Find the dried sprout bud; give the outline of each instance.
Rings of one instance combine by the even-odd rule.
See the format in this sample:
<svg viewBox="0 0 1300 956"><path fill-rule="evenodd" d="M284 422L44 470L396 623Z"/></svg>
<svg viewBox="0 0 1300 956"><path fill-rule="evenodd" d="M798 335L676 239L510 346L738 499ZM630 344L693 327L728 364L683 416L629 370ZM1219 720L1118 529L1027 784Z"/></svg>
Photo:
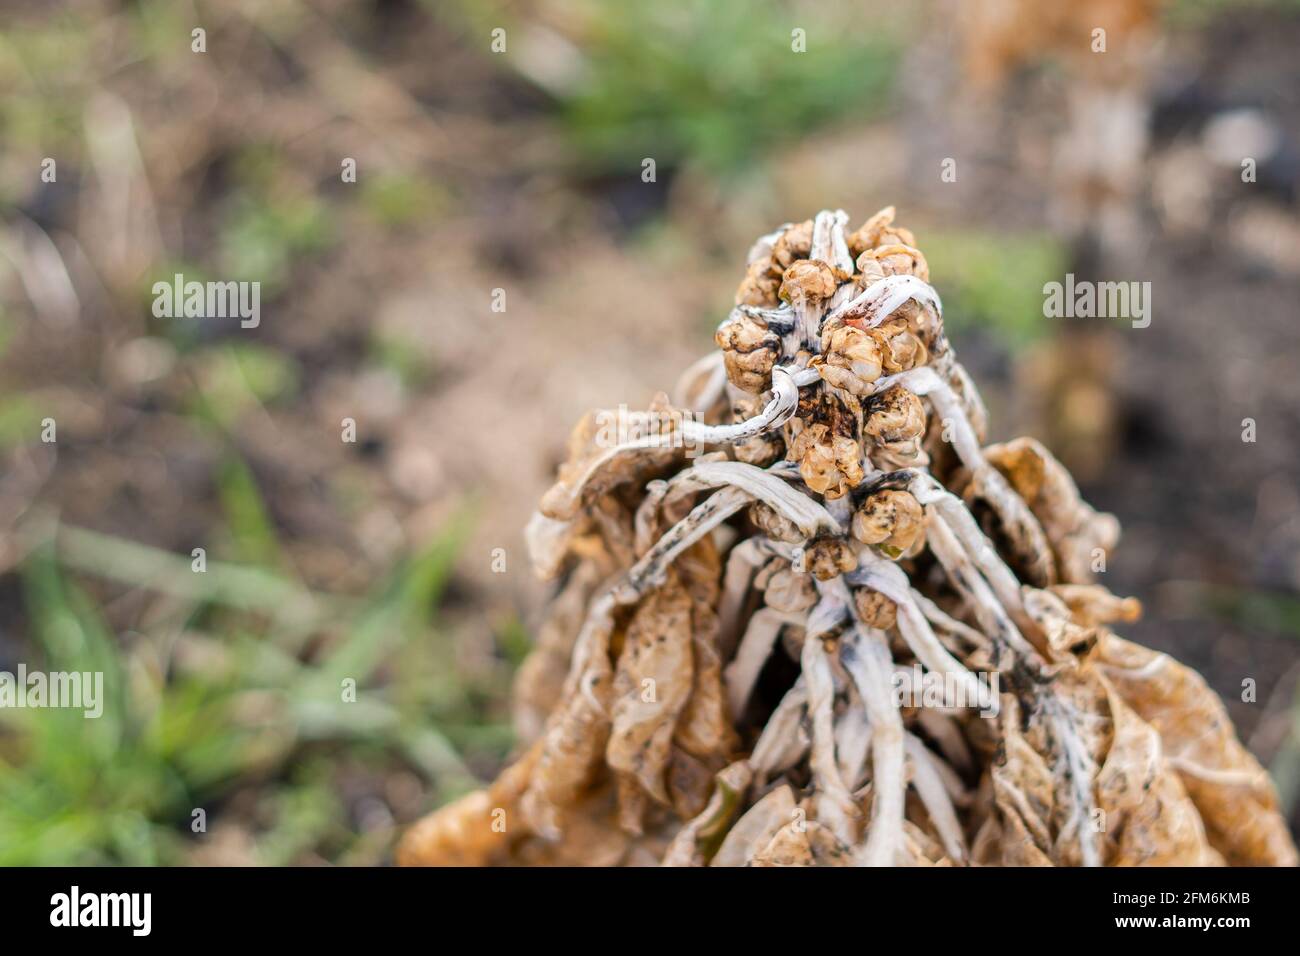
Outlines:
<svg viewBox="0 0 1300 956"><path fill-rule="evenodd" d="M901 385L895 385L874 396L868 402L863 428L864 432L879 443L898 443L920 438L924 433L926 421L925 411L920 399Z"/></svg>
<svg viewBox="0 0 1300 956"><path fill-rule="evenodd" d="M876 338L856 327L840 324L823 330L821 343L824 355L813 361L823 379L832 385L860 396L868 394L871 383L880 377L883 368L881 348Z"/></svg>
<svg viewBox="0 0 1300 956"><path fill-rule="evenodd" d="M783 442L779 437L772 434L764 434L733 444L735 460L758 467L766 468L783 458L786 450Z"/></svg>
<svg viewBox="0 0 1300 956"><path fill-rule="evenodd" d="M832 535L824 535L811 541L805 551L807 569L819 580L830 580L857 567L857 557L851 544L844 538Z"/></svg>
<svg viewBox="0 0 1300 956"><path fill-rule="evenodd" d="M866 626L882 630L889 630L895 626L897 619L897 608L894 603L879 592L869 588L858 588L853 591L854 601L858 615Z"/></svg>
<svg viewBox="0 0 1300 956"><path fill-rule="evenodd" d="M806 259L795 262L785 270L780 288L779 295L782 300L796 304L804 302L821 302L833 295L838 287L838 283L835 273L830 266L819 260Z"/></svg>
<svg viewBox="0 0 1300 956"><path fill-rule="evenodd" d="M839 498L862 481L864 474L862 466L863 450L860 439L861 407L851 394L830 391L820 386L801 397L797 415L787 426L787 459L798 462L801 476L809 489L830 499Z"/></svg>
<svg viewBox="0 0 1300 956"><path fill-rule="evenodd" d="M804 536L793 522L783 516L770 506L761 501L756 501L750 506L749 517L756 527L767 537L775 541L787 543L802 543Z"/></svg>
<svg viewBox="0 0 1300 956"><path fill-rule="evenodd" d="M894 243L864 251L858 258L859 271L864 271L863 266L869 261L873 260L879 264L882 273L887 276L898 275L912 275L926 282L930 281L928 263L921 251L908 244Z"/></svg>
<svg viewBox="0 0 1300 956"><path fill-rule="evenodd" d="M756 576L755 584L763 589L765 603L776 610L788 612L799 612L810 608L817 602L817 592L811 578L808 574L796 572L787 560L776 559L764 570L765 576Z"/></svg>
<svg viewBox="0 0 1300 956"><path fill-rule="evenodd" d="M860 329L874 337L881 350L884 371L890 375L929 363L931 351L940 354L946 349L941 318L931 305L908 299L898 306L887 317L872 324L871 317L858 314L843 318L842 324ZM859 258L858 266L861 271L853 277L857 285L865 290L884 278L881 264L872 257L872 252L868 251Z"/></svg>
<svg viewBox="0 0 1300 956"><path fill-rule="evenodd" d="M779 279L772 275L773 261L770 256L761 258L750 264L745 277L738 288L735 297L735 305L750 305L764 307L775 307L778 303Z"/></svg>
<svg viewBox="0 0 1300 956"><path fill-rule="evenodd" d="M855 261L857 272L855 279L860 288L864 290L886 276L883 264L874 257L873 250L869 249L860 254Z"/></svg>
<svg viewBox="0 0 1300 956"><path fill-rule="evenodd" d="M880 263L872 257L868 252L859 257L857 261L857 273L853 278L859 290L863 291L885 278L884 270Z"/></svg>
<svg viewBox="0 0 1300 956"><path fill-rule="evenodd" d="M888 206L873 215L857 230L848 236L847 240L850 251L855 258L860 256L864 251L875 248L881 241L883 233L892 223L896 213L895 207Z"/></svg>
<svg viewBox="0 0 1300 956"><path fill-rule="evenodd" d="M924 527L924 512L916 498L904 490L885 489L868 496L854 513L851 528L854 537L865 544L876 545L892 557L898 557L911 548L921 535Z"/></svg>
<svg viewBox="0 0 1300 956"><path fill-rule="evenodd" d="M913 468L926 467L930 462L920 439L910 439L903 441L878 443L872 448L870 459L875 468L885 471Z"/></svg>
<svg viewBox="0 0 1300 956"><path fill-rule="evenodd" d="M909 247L916 247L915 237L911 230L900 226L891 226L881 232L877 248L893 245L901 245Z"/></svg>
<svg viewBox="0 0 1300 956"><path fill-rule="evenodd" d="M895 313L907 319L909 331L923 343L929 352L935 355L942 354L947 348L944 337L942 319L931 305L918 303L914 300L909 300Z"/></svg>
<svg viewBox="0 0 1300 956"><path fill-rule="evenodd" d="M840 498L862 480L864 474L861 465L862 449L859 443L853 439L831 434L826 425L816 424L802 430L790 447L789 455L798 461L801 476L810 489L828 499Z"/></svg>
<svg viewBox="0 0 1300 956"><path fill-rule="evenodd" d="M928 351L924 343L909 327L909 322L905 316L895 314L875 329L871 330L880 346L884 371L890 375L926 364L928 360Z"/></svg>
<svg viewBox="0 0 1300 956"><path fill-rule="evenodd" d="M779 337L758 320L741 312L737 312L715 333L715 342L723 350L726 373L729 381L738 388L749 393L760 393L771 387L771 372L780 354L781 342Z"/></svg>
<svg viewBox="0 0 1300 956"><path fill-rule="evenodd" d="M777 273L782 272L797 260L806 258L810 255L814 222L809 219L786 230L773 246L772 259Z"/></svg>

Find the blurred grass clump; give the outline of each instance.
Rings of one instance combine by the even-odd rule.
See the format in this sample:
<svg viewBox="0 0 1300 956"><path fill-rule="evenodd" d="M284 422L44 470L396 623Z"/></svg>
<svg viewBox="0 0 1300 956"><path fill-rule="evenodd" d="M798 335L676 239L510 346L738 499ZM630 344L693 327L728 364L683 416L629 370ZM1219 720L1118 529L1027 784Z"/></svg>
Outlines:
<svg viewBox="0 0 1300 956"><path fill-rule="evenodd" d="M881 29L861 29L828 35L823 24L807 38L807 53L792 52L792 31L800 26L787 4L765 0L736 5L693 0L685 4L602 4L594 25L587 65L591 79L565 102L565 122L583 159L598 166L622 166L648 155L669 166L687 159L716 170L744 165L768 148L848 113L860 118L881 112L899 51Z"/></svg>
<svg viewBox="0 0 1300 956"><path fill-rule="evenodd" d="M216 247L216 257L222 276L260 279L266 295L276 295L289 283L292 265L329 249L335 241L334 211L302 181L293 161L273 145L263 143L243 147L231 162L232 193L224 212Z"/></svg>
<svg viewBox="0 0 1300 956"><path fill-rule="evenodd" d="M507 35L515 37L511 63L558 100L560 122L571 144L575 165L591 174L633 168L645 157L653 157L661 169L691 163L716 174L751 164L767 150L841 117L869 118L887 111L888 95L901 53L898 23L864 22L865 12L852 5L830 3L802 13L798 6L776 0L725 3L697 0L668 4L588 0L567 5L563 15L548 21L543 7L539 21ZM511 23L509 4L461 1L456 10L477 36L487 37L492 28Z"/></svg>
<svg viewBox="0 0 1300 956"><path fill-rule="evenodd" d="M103 673L103 715L92 719L75 709L6 709L0 712L0 865L171 864L187 862L206 840L206 824L238 790L261 788L249 820L253 862L275 865L315 858L357 863L381 863L392 844L396 823L378 796L350 803L344 768L353 763L359 780L382 781L396 773L417 773L434 782L433 800L447 800L476 785L462 753L497 762L510 738L492 704L504 696L509 663L478 677L457 669L452 636L433 619L467 528L462 522L403 563L364 600L314 595L282 574L244 565L209 562L201 573L182 557L86 530L59 526L28 558L22 570L23 599L38 660L43 670ZM158 590L169 598L165 623L114 639L92 594L75 579L85 574ZM457 727L456 743L438 728Z"/></svg>

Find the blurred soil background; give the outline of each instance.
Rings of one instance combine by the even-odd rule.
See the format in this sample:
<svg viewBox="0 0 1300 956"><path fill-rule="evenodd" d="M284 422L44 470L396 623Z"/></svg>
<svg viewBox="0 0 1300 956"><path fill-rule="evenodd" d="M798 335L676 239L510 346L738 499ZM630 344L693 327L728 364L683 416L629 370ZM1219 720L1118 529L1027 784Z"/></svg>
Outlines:
<svg viewBox="0 0 1300 956"><path fill-rule="evenodd" d="M109 700L97 722L68 711L0 711L0 863L373 864L387 862L399 827L493 774L511 751L509 686L544 594L529 572L521 532L578 416L592 406L643 406L711 345L756 235L839 206L857 222L893 203L928 257L954 345L990 402L994 437L1039 436L1074 470L1088 499L1120 516L1125 533L1104 582L1147 606L1128 635L1197 667L1224 698L1242 735L1273 770L1294 821L1300 788L1300 84L1300 4L1292 0L1087 0L1059 6L1012 0L977 3L622 3L611 0L283 0L216 3L7 0L0 9L0 669L104 670ZM1152 324L1043 318L1043 283L1076 278L1151 282ZM261 281L261 321L154 318L152 284L173 277ZM1107 53L1090 52L1094 27L1107 29ZM1242 158L1257 160L1256 182L1242 182ZM806 53L791 52L793 29L806 31ZM194 28L206 30L206 53L191 51ZM506 52L491 51L494 28L506 29Z"/></svg>

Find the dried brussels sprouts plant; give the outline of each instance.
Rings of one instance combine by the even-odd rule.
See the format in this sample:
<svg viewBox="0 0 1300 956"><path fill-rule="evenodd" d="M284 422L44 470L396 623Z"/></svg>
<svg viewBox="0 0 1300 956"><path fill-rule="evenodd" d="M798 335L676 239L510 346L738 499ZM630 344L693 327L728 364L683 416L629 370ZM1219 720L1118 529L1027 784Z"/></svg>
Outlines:
<svg viewBox="0 0 1300 956"><path fill-rule="evenodd" d="M493 784L431 814L407 832L397 857L410 864L971 865L1295 864L1297 856L1266 773L1239 742L1220 701L1198 675L1168 657L1121 639L1110 626L1137 617L1137 601L1112 595L1093 575L1119 538L1117 521L1085 504L1065 467L1031 438L986 446L986 408L944 336L941 303L916 240L887 207L852 232L842 210L776 230L753 245L733 311L715 334L719 350L686 371L672 403L663 396L611 440L593 412L572 433L568 460L527 531L536 570L557 583L536 647L518 676L514 702L524 749Z"/></svg>

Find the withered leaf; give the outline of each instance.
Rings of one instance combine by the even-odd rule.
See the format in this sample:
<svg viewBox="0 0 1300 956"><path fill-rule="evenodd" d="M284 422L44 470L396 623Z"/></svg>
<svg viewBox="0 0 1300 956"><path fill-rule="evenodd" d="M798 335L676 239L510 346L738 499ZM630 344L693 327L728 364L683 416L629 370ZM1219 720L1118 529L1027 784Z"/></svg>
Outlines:
<svg viewBox="0 0 1300 956"><path fill-rule="evenodd" d="M704 810L681 828L672 841L663 858L663 866L705 866L716 852L736 817L741 811L753 777L753 772L747 762L742 760L729 765L716 775L713 791Z"/></svg>
<svg viewBox="0 0 1300 956"><path fill-rule="evenodd" d="M1221 701L1197 673L1166 656L1107 633L1098 643L1094 658L1097 667L1127 704L1159 733L1166 760L1176 771L1203 820L1210 843L1232 865L1297 865L1297 851L1278 808L1277 795L1266 772L1239 742Z"/></svg>
<svg viewBox="0 0 1300 956"><path fill-rule="evenodd" d="M1107 689L1113 732L1108 755L1096 778L1100 812L1093 821L1100 827L1107 851L1105 863L1114 866L1202 866L1219 864L1223 860L1208 844L1202 821L1176 774L1166 765L1158 732L1134 713L1112 689Z"/></svg>
<svg viewBox="0 0 1300 956"><path fill-rule="evenodd" d="M663 805L671 803L664 776L671 752L671 742L678 717L689 699L693 679L692 626L693 602L676 573L670 570L663 585L650 591L638 605L628 625L613 685L612 725L605 757L610 769L634 777L646 792Z"/></svg>
<svg viewBox="0 0 1300 956"><path fill-rule="evenodd" d="M772 790L760 799L736 821L729 831L711 862L712 866L734 867L748 865L758 853L769 845L776 834L782 827L793 821L796 803L792 789L786 784Z"/></svg>
<svg viewBox="0 0 1300 956"><path fill-rule="evenodd" d="M1047 761L1028 742L1019 729L1019 708L1011 695L1004 695L1000 720L1003 738L991 769L994 800L1001 828L1000 843L1002 864L1014 866L1050 866L1053 841L1050 825L1054 809L1055 780Z"/></svg>
<svg viewBox="0 0 1300 956"><path fill-rule="evenodd" d="M681 448L671 447L671 441L664 447L640 447L637 442L657 433L664 434L673 420L671 405L660 395L648 413L625 422L618 410L590 411L575 427L568 442L568 458L560 468L557 481L542 498L539 508L542 515L557 521L571 520L585 503L621 484L644 479L682 456Z"/></svg>
<svg viewBox="0 0 1300 956"><path fill-rule="evenodd" d="M1038 520L1054 552L1059 580L1069 583L1090 583L1094 578L1094 548L1108 553L1119 540L1119 525L1113 515L1096 511L1083 501L1073 479L1061 463L1040 443L1030 438L1019 438L1003 444L988 446L985 450L986 459L1004 475Z"/></svg>
<svg viewBox="0 0 1300 956"><path fill-rule="evenodd" d="M756 867L814 866L814 856L809 837L809 823L793 821L783 826L773 837L766 846L753 857L752 865Z"/></svg>

